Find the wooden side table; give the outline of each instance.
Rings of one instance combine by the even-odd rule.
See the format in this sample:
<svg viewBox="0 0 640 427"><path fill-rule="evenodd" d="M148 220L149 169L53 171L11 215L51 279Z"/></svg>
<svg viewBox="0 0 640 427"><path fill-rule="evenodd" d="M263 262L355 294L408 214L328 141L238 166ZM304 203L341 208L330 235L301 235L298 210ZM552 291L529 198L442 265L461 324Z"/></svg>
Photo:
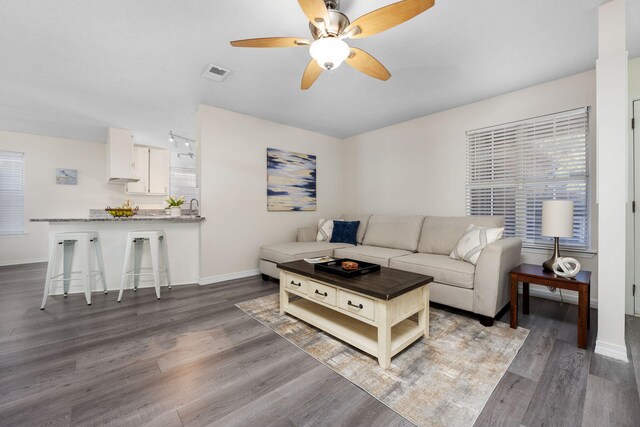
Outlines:
<svg viewBox="0 0 640 427"><path fill-rule="evenodd" d="M589 312L591 272L582 270L578 274L575 278L569 279L558 276L552 272L543 269L542 265L522 264L510 272L511 298L511 309L510 324L511 328L517 328L518 322L518 286L519 282L523 282L523 314L529 314L529 287L530 283L578 292L579 299L578 304L578 347L586 350L587 344L587 331L590 327L590 310Z"/></svg>

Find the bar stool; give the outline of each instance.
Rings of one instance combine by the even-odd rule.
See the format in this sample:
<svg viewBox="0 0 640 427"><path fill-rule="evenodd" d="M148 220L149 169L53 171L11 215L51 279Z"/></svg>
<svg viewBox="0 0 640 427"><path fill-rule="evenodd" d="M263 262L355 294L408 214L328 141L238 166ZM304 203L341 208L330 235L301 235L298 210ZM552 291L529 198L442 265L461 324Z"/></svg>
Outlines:
<svg viewBox="0 0 640 427"><path fill-rule="evenodd" d="M129 277L133 277L133 288L135 293L137 290L140 276L149 275L153 277L157 299L160 299L160 273L163 272L169 289L171 289L171 283L166 238L163 231L134 231L136 232L128 232L123 271L118 301L121 302L125 286ZM149 242L151 261L151 268L141 269L142 253L145 241ZM133 251L134 258L134 268L129 270L130 259ZM162 257L162 266L158 263ZM140 272L143 270L152 270L149 272Z"/></svg>
<svg viewBox="0 0 640 427"><path fill-rule="evenodd" d="M69 285L72 280L83 280L85 297L87 304L91 306L91 278L96 276L96 284L98 279L102 281L104 294L108 294L104 270L104 266L101 246L97 232L72 232L68 233L57 233L53 234L50 245L50 253L45 284L44 294L40 310L44 310L47 298L51 288L51 284L55 282L63 282L63 294L66 299L69 289ZM80 271L71 271L76 246L79 246L80 264ZM95 256L97 260L98 270L90 270L90 253L92 244L93 244ZM63 248L63 273L57 275L58 267L57 263L60 248Z"/></svg>

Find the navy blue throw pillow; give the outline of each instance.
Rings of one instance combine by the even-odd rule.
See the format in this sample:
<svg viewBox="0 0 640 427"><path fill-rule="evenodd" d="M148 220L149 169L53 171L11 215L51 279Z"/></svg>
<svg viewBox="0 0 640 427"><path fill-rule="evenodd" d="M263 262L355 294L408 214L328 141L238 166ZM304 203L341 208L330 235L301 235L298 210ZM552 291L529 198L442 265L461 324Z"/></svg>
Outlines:
<svg viewBox="0 0 640 427"><path fill-rule="evenodd" d="M361 221L334 221L334 226L330 242L335 243L346 243L350 244L357 245L357 232L360 222Z"/></svg>

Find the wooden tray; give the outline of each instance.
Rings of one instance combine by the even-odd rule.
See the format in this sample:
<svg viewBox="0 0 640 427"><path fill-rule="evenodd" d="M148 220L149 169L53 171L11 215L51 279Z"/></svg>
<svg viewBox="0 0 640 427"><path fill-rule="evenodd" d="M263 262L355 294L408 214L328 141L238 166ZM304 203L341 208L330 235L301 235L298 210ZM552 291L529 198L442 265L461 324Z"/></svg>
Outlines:
<svg viewBox="0 0 640 427"><path fill-rule="evenodd" d="M314 269L344 277L354 277L359 276L380 270L380 265L346 258L344 258L322 263L314 264ZM343 261L352 261L358 263L358 268L354 270L345 270L341 265Z"/></svg>

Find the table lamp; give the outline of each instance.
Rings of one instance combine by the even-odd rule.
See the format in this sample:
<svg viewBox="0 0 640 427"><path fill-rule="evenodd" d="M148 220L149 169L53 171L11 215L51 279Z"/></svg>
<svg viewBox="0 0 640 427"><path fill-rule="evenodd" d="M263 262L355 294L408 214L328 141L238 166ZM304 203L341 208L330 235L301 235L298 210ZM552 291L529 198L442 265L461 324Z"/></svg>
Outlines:
<svg viewBox="0 0 640 427"><path fill-rule="evenodd" d="M541 236L554 237L554 251L552 257L543 263L543 269L553 271L553 265L560 256L559 251L559 237L569 238L573 236L573 213L574 205L572 200L548 200L543 202L542 217L542 225Z"/></svg>

